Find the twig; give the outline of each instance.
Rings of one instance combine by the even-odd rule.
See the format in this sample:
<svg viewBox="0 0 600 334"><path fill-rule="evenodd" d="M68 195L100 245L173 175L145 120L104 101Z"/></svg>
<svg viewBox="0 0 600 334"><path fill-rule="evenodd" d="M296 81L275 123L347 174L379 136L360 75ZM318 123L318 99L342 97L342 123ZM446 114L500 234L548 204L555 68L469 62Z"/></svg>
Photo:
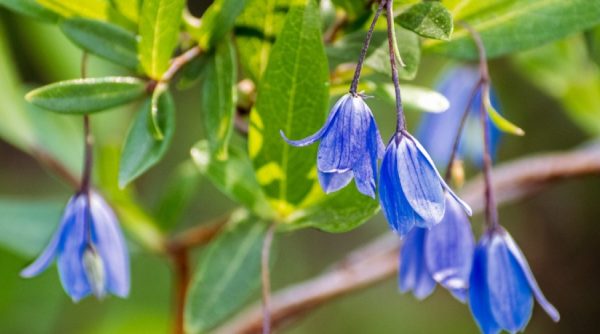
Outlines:
<svg viewBox="0 0 600 334"><path fill-rule="evenodd" d="M175 277L174 302L175 313L173 327L173 334L184 334L184 316L185 300L190 279L190 272L188 250L183 248L170 253L173 263Z"/></svg>
<svg viewBox="0 0 600 334"><path fill-rule="evenodd" d="M208 243L218 234L229 219L229 216L225 216L217 219L214 222L199 224L172 237L167 241L166 249L170 253L176 253L183 249L188 249Z"/></svg>
<svg viewBox="0 0 600 334"><path fill-rule="evenodd" d="M163 82L167 82L171 81L177 72L185 65L194 59L201 54L202 50L199 46L194 46L172 60L171 65L163 75L160 81Z"/></svg>
<svg viewBox="0 0 600 334"><path fill-rule="evenodd" d="M365 246L355 252L328 271L319 276L292 286L274 294L271 300L271 320L274 328L288 323L330 300L379 282L395 274L397 270L398 242L394 235L388 234ZM600 173L600 143L593 146L579 149L570 152L549 154L525 158L498 166L493 173L493 185L497 195L498 204L503 204L527 196L554 181L561 179ZM260 304L256 304L241 313L215 332L219 333L260 333L262 316ZM480 177L463 188L461 197L471 204L475 213L482 211L484 204L482 198L483 182Z"/></svg>

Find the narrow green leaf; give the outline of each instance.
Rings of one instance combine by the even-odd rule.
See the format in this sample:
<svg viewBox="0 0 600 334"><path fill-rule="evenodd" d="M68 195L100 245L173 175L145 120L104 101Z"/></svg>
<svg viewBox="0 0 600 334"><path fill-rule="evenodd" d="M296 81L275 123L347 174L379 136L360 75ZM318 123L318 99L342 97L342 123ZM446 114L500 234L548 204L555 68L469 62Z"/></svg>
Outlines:
<svg viewBox="0 0 600 334"><path fill-rule="evenodd" d="M523 136L525 133L521 128L515 125L506 119L501 115L496 110L491 103L489 92L489 88L486 90L484 90L482 99L488 115L492 123L500 130L504 132L509 133L514 135Z"/></svg>
<svg viewBox="0 0 600 334"><path fill-rule="evenodd" d="M255 218L247 216L245 217L235 217L233 223L229 230L221 234L216 241L212 243L200 259L198 268L194 274L186 301L185 312L185 327L187 333L204 333L224 320L247 302L259 285L261 265L261 251L266 232L266 224Z"/></svg>
<svg viewBox="0 0 600 334"><path fill-rule="evenodd" d="M235 110L236 88L235 86L237 74L236 72L237 66L235 59L235 53L232 43L227 39L216 46L214 54L210 56L204 70L202 82L202 88L201 107L203 118L202 124L212 150L218 159L222 160L227 158L227 147L232 133Z"/></svg>
<svg viewBox="0 0 600 334"><path fill-rule="evenodd" d="M328 68L322 40L319 12L315 2L311 0L304 6L298 5L291 7L280 35L271 52L269 63L259 86L256 107L250 114L249 151L258 179L272 205L281 217L285 217L308 196L316 182L316 145L300 148L294 148L284 142L279 133L281 130L291 139L303 138L315 132L323 125L327 105L328 91Z"/></svg>
<svg viewBox="0 0 600 334"><path fill-rule="evenodd" d="M232 29L236 19L250 0L215 0L206 11L202 17L202 23L199 30L199 45L204 49L210 49L222 40Z"/></svg>
<svg viewBox="0 0 600 334"><path fill-rule="evenodd" d="M0 5L17 13L29 16L33 18L48 22L55 23L61 17L53 12L45 8L36 2L36 0L0 0Z"/></svg>
<svg viewBox="0 0 600 334"><path fill-rule="evenodd" d="M178 166L172 176L168 180L166 189L162 193L160 200L157 206L156 215L156 220L164 231L175 226L183 215L184 211L191 202L194 195L199 187L199 182L201 178L201 174L199 170L191 160L187 160Z"/></svg>
<svg viewBox="0 0 600 334"><path fill-rule="evenodd" d="M396 20L401 26L418 34L423 37L442 40L449 40L453 30L453 22L451 13L447 10L441 2L431 1L424 1L414 5L398 16Z"/></svg>
<svg viewBox="0 0 600 334"><path fill-rule="evenodd" d="M191 151L191 155L196 165L202 173L206 175L217 188L233 200L242 205L255 214L259 216L267 219L273 216L272 211L261 188L256 179L252 165L247 153L236 147L229 146L228 159L224 161L214 159L209 148L208 142L203 140L194 145Z"/></svg>
<svg viewBox="0 0 600 334"><path fill-rule="evenodd" d="M585 35L586 39L586 43L589 53L591 59L600 67L600 25L590 30L586 31Z"/></svg>
<svg viewBox="0 0 600 334"><path fill-rule="evenodd" d="M90 18L104 21L108 20L110 9L108 2L104 0L89 0L83 1L61 0L36 0L42 6L51 10L63 17L79 17Z"/></svg>
<svg viewBox="0 0 600 334"><path fill-rule="evenodd" d="M486 48L487 55L491 58L541 45L590 28L600 24L600 2L587 0L531 0L509 1L486 1L472 0L465 4L463 3L454 10L454 20L466 20L481 36ZM477 59L477 51L469 34L464 28L457 28L450 43L443 43L436 41L427 41L425 45L427 50L459 58L470 59Z"/></svg>
<svg viewBox="0 0 600 334"><path fill-rule="evenodd" d="M440 93L425 87L403 84L402 87L402 99L404 106L408 109L427 112L438 113L446 111L449 108L450 104L446 97ZM378 84L376 91L377 96L385 97L389 101L391 105L395 105L395 92L393 84Z"/></svg>
<svg viewBox="0 0 600 334"><path fill-rule="evenodd" d="M127 103L132 101L144 95L146 87L144 81L131 77L103 77L101 78L93 78L79 79L63 81L47 85L29 92L26 96L27 100L36 106L56 112L63 113L83 114L96 112Z"/></svg>
<svg viewBox="0 0 600 334"><path fill-rule="evenodd" d="M160 140L156 139L148 126L149 120L152 116L152 99L147 99L135 119L127 135L123 148L119 170L119 186L122 188L138 177L161 160L170 145L174 131L175 123L175 113L174 104L170 94L167 90L157 98L157 115L158 125L165 137Z"/></svg>
<svg viewBox="0 0 600 334"><path fill-rule="evenodd" d="M87 51L130 69L136 71L139 66L137 55L136 45L137 41L135 35L124 29L101 21L86 19L75 18L65 20L61 25L62 32L78 46Z"/></svg>
<svg viewBox="0 0 600 334"><path fill-rule="evenodd" d="M138 46L138 53L141 64L146 74L156 80L160 79L169 66L169 61L177 44L181 20L182 12L185 1L181 0L145 0L143 3L139 28L140 38Z"/></svg>

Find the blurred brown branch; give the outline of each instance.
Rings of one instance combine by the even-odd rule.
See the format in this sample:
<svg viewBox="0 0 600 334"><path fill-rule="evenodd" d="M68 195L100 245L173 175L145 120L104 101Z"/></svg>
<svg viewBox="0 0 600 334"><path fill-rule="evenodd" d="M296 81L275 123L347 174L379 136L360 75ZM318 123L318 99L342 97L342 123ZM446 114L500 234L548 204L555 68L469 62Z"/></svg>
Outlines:
<svg viewBox="0 0 600 334"><path fill-rule="evenodd" d="M360 248L339 262L331 269L317 277L294 285L274 294L271 300L271 318L273 329L289 323L330 300L377 283L394 275L397 270L399 240L390 233ZM563 153L544 154L525 158L499 165L493 173L493 186L497 195L498 204L505 204L524 197L557 180L600 173L600 143L590 146ZM262 325L261 304L254 304L214 332L217 333L260 333ZM463 199L470 203L475 213L481 212L483 208L483 182L480 176L463 187L461 194Z"/></svg>

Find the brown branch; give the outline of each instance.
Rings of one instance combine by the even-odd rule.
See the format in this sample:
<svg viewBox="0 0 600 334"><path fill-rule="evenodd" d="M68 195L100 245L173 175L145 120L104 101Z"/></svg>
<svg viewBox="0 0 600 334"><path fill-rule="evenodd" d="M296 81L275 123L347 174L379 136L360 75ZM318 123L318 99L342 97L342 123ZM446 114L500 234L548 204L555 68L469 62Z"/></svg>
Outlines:
<svg viewBox="0 0 600 334"><path fill-rule="evenodd" d="M214 221L215 222L199 224L172 237L167 241L166 250L167 248L168 253L174 254L182 250L186 250L198 246L206 244L216 237L220 232L229 219L229 216L225 216Z"/></svg>
<svg viewBox="0 0 600 334"><path fill-rule="evenodd" d="M274 294L271 300L271 319L273 328L280 327L294 320L330 300L379 282L397 273L399 241L393 235L388 234L352 253L328 271L319 276L292 286ZM546 154L521 159L501 165L493 172L493 186L497 195L498 204L504 204L531 194L556 180L600 173L600 144L564 153ZM259 333L262 326L261 304L254 304L219 329L215 333ZM483 183L480 177L466 185L462 192L462 197L471 204L474 212L481 212L483 205Z"/></svg>
<svg viewBox="0 0 600 334"><path fill-rule="evenodd" d="M175 277L174 284L175 288L174 297L174 309L175 315L173 319L173 334L184 334L184 318L185 300L191 275L190 274L189 258L188 249L179 249L170 253L173 263L173 268Z"/></svg>

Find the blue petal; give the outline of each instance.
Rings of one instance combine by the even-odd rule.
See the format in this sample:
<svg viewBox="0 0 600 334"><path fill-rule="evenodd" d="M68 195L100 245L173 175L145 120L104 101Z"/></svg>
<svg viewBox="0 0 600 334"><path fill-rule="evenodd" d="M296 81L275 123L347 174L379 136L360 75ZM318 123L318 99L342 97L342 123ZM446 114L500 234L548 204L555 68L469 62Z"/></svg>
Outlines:
<svg viewBox="0 0 600 334"><path fill-rule="evenodd" d="M106 272L106 286L107 290L116 295L121 297L125 297L129 294L130 284L129 259L125 241L118 225L118 221L112 210L104 200L97 193L91 193L91 204L93 220L93 228L92 232L93 242L104 263L104 267Z"/></svg>
<svg viewBox="0 0 600 334"><path fill-rule="evenodd" d="M285 141L289 144L298 147L310 145L320 139L327 131L338 113L341 105L352 95L346 94L339 99L333 107L330 112L324 126L320 129L314 134L310 136L300 140L289 140L281 129L280 134Z"/></svg>
<svg viewBox="0 0 600 334"><path fill-rule="evenodd" d="M79 208L70 221L66 223L64 232L59 244L58 253L58 268L62 285L65 290L71 297L76 302L90 294L92 291L88 281L83 262L83 254L87 246L88 235L90 231L86 225L92 223L86 217L87 207ZM86 198L82 195L81 198Z"/></svg>
<svg viewBox="0 0 600 334"><path fill-rule="evenodd" d="M58 249L59 243L65 230L65 226L70 220L75 219L73 218L79 207L84 207L84 200L83 196L73 196L69 201L63 214L61 221L50 242L39 257L30 265L21 271L20 275L25 278L29 278L38 275L48 267L53 261Z"/></svg>
<svg viewBox="0 0 600 334"><path fill-rule="evenodd" d="M560 319L559 313L556 309L545 297L536 281L532 272L522 252L509 234L505 230L502 236L515 264L521 269L537 301L551 318L557 323Z"/></svg>
<svg viewBox="0 0 600 334"><path fill-rule="evenodd" d="M426 266L424 255L424 243L427 230L420 228L414 228L406 237L400 253L399 276L399 286L401 292L413 291L413 295L420 300L425 298L431 294L435 288L435 282L432 278Z"/></svg>
<svg viewBox="0 0 600 334"><path fill-rule="evenodd" d="M432 227L428 232L425 241L425 256L428 268L434 280L452 292L460 301L465 302L475 245L474 239L469 220L459 205L455 202L453 198L446 194L446 211L444 217L440 223Z"/></svg>
<svg viewBox="0 0 600 334"><path fill-rule="evenodd" d="M430 227L439 222L443 217L445 208L444 199L444 192L442 187L440 178L434 166L429 163L426 157L426 152L422 151L414 144L416 140L409 136L405 136L398 142L397 155L397 160L398 176L400 180L402 190L406 198L414 210L425 222L425 227Z"/></svg>
<svg viewBox="0 0 600 334"><path fill-rule="evenodd" d="M514 332L523 330L531 317L533 304L532 293L526 278L505 244L500 232L493 232L491 239L487 249L487 281L490 298L490 307L495 320L503 328L508 331Z"/></svg>
<svg viewBox="0 0 600 334"><path fill-rule="evenodd" d="M475 249L472 269L469 281L469 306L476 321L481 330L485 334L494 334L499 333L501 329L494 317L491 310L490 300L490 296L487 277L487 255L486 250L489 239L485 234Z"/></svg>
<svg viewBox="0 0 600 334"><path fill-rule="evenodd" d="M318 171L318 178L321 186L325 193L329 194L329 193L337 191L344 187L351 181L354 173L350 170L349 171L338 173L340 172L335 172L327 173Z"/></svg>
<svg viewBox="0 0 600 334"><path fill-rule="evenodd" d="M375 121L372 116L368 118L370 123L367 140L367 151L362 159L357 160L353 169L355 176L355 182L360 192L373 198L375 198L375 192L377 180L377 162L380 155L380 150L383 144L382 143Z"/></svg>

